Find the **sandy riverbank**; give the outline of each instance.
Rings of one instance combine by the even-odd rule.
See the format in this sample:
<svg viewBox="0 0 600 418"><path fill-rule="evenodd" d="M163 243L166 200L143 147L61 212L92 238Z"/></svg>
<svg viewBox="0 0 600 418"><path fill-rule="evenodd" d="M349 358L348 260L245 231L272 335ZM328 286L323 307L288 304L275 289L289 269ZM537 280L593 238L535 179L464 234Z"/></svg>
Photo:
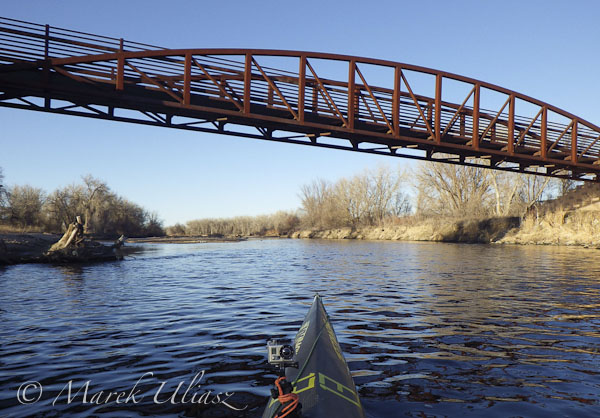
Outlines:
<svg viewBox="0 0 600 418"><path fill-rule="evenodd" d="M292 238L352 239L419 241L478 243L486 243L495 242L502 238L510 230L519 226L519 218L492 218L494 219L453 221L438 219L431 219L407 223L400 225L393 225L381 227L342 228L338 229L321 231L298 231L291 234Z"/></svg>
<svg viewBox="0 0 600 418"><path fill-rule="evenodd" d="M521 220L515 217L507 218L493 218L478 220L453 220L431 219L413 222L402 225L395 225L380 227L344 228L318 231L312 230L297 231L290 234L290 238L316 239L353 239L376 240L420 241L474 243L518 244L523 245L571 245L600 248L600 221L594 214L571 213L557 217L553 220L547 216L540 219L528 218Z"/></svg>

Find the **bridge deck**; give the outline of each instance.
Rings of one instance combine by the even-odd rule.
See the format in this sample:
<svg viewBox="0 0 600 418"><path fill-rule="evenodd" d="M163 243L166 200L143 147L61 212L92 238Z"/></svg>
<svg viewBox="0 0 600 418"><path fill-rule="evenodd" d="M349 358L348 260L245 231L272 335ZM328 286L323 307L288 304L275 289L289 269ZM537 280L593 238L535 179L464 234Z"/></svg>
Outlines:
<svg viewBox="0 0 600 418"><path fill-rule="evenodd" d="M600 172L600 128L559 108L498 86L445 72L389 61L322 53L237 49L195 49L175 50L19 21L0 17L0 106L146 124L364 152L584 180L597 180Z"/></svg>

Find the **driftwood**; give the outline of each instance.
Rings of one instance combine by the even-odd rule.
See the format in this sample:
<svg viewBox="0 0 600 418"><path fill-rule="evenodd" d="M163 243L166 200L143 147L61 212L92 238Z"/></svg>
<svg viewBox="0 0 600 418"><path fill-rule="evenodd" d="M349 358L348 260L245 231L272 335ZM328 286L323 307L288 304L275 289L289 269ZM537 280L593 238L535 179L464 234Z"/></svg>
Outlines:
<svg viewBox="0 0 600 418"><path fill-rule="evenodd" d="M125 237L121 238L111 245L104 245L96 241L85 239L77 245L71 244L68 248L52 251L48 250L57 242L58 237L46 234L35 233L27 234L1 234L0 239L0 265L7 265L27 263L68 263L106 261L122 259L124 254L134 251L133 247L123 248Z"/></svg>
<svg viewBox="0 0 600 418"><path fill-rule="evenodd" d="M44 262L62 263L85 262L98 261L123 260L123 255L121 248L124 242L123 236L112 245L108 246L98 242L89 240L83 240L77 245L71 245L67 247L53 250L44 254Z"/></svg>
<svg viewBox="0 0 600 418"><path fill-rule="evenodd" d="M67 230L59 241L52 245L48 252L50 253L56 251L65 249L71 246L79 246L84 241L83 232L83 226L80 217L78 216L76 221L70 224Z"/></svg>
<svg viewBox="0 0 600 418"><path fill-rule="evenodd" d="M122 236L111 246L104 245L95 241L85 239L83 233L83 225L78 215L76 221L71 223L65 233L59 241L52 245L48 251L43 254L43 261L48 262L64 263L98 261L122 260L123 256L121 249L126 239Z"/></svg>

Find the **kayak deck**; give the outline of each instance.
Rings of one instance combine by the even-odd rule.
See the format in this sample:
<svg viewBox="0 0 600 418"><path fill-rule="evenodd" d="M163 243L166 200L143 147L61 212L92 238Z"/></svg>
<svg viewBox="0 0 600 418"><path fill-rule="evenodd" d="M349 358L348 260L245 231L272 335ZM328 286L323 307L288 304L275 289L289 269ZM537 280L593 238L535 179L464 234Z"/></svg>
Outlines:
<svg viewBox="0 0 600 418"><path fill-rule="evenodd" d="M301 411L302 417L364 417L364 412L355 385L320 297L316 295L307 315L294 340L294 347L298 367L286 367L285 372L287 381L291 382L302 406ZM275 399L270 399L263 414L263 418L274 418L281 403Z"/></svg>

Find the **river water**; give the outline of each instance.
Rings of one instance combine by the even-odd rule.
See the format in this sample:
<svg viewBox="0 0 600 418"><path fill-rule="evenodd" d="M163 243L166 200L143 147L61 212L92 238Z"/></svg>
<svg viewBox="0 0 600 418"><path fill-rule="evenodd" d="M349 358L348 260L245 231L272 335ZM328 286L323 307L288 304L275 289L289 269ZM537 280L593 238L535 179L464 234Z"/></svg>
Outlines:
<svg viewBox="0 0 600 418"><path fill-rule="evenodd" d="M183 244L142 244L141 252L123 262L75 266L23 265L0 268L0 416L147 416L260 417L274 376L266 365L266 341L272 337L294 337L316 292L321 293L369 417L429 416L545 417L549 416L600 417L600 251L592 249L391 242L294 240L251 240L237 243Z"/></svg>

